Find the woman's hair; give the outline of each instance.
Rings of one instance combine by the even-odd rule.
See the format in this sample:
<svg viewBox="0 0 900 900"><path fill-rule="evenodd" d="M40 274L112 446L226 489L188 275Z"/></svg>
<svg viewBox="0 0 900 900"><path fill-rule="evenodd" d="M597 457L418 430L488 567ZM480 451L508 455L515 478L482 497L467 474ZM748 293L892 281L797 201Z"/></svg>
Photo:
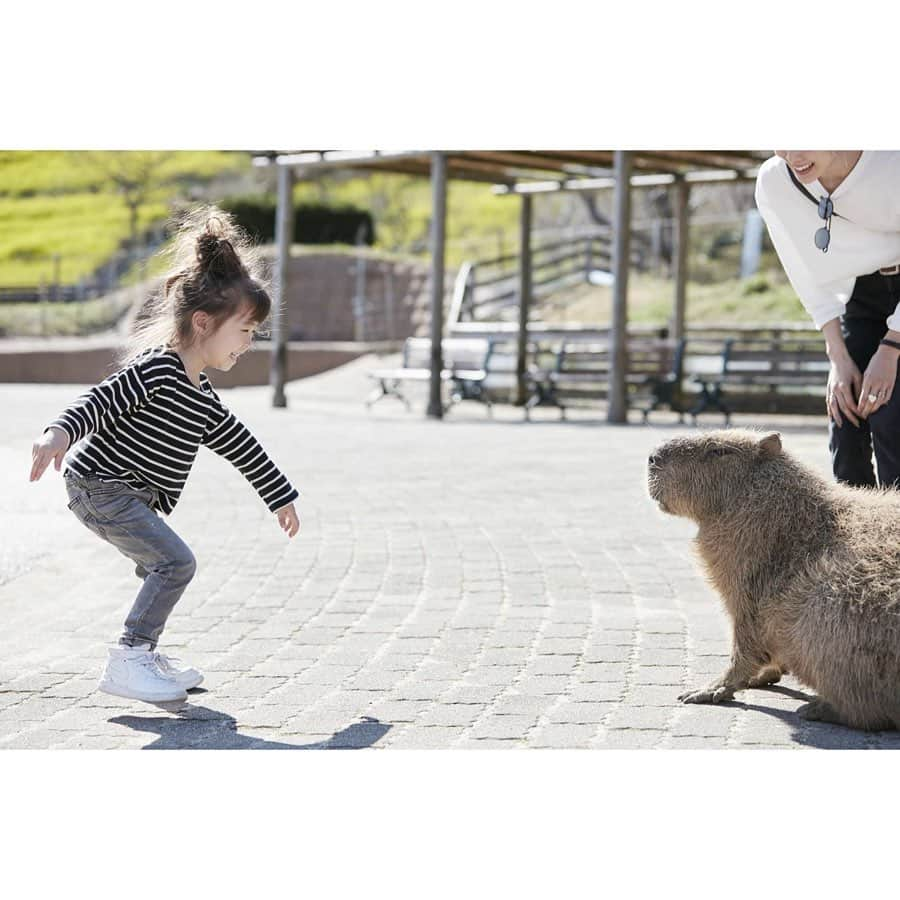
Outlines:
<svg viewBox="0 0 900 900"><path fill-rule="evenodd" d="M173 348L190 346L194 339L192 315L201 310L212 318L214 332L227 319L245 308L258 325L268 318L272 305L264 284L261 264L255 248L230 215L212 205L188 212L177 225L176 240L162 253L172 257L171 267L160 288L150 299L136 323L121 356L122 364L130 363L145 350L162 345Z"/></svg>

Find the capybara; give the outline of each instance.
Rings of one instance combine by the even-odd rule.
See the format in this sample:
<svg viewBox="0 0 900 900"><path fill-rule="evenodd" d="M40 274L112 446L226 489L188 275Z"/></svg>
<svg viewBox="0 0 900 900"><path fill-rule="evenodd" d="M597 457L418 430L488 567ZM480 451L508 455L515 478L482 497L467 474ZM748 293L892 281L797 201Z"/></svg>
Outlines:
<svg viewBox="0 0 900 900"><path fill-rule="evenodd" d="M782 450L780 434L732 429L670 439L649 455L648 492L664 512L692 519L700 526L694 543L709 579L720 594L734 625L731 663L724 675L708 687L684 693L678 699L690 703L714 703L731 699L737 690L773 683L789 671L819 696L798 710L803 717L872 730L900 728L900 491L854 488L829 482Z"/></svg>

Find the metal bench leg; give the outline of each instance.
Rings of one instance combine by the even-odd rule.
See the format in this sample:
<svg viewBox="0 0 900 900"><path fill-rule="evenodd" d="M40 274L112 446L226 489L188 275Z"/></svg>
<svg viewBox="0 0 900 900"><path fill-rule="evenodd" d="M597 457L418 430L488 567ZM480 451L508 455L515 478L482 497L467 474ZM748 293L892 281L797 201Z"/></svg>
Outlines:
<svg viewBox="0 0 900 900"><path fill-rule="evenodd" d="M395 397L403 402L408 412L411 412L411 405L409 401L400 389L400 384L396 380L389 386L385 380L380 379L380 388L375 388L366 401L366 409L370 408L377 402L386 397L391 396Z"/></svg>

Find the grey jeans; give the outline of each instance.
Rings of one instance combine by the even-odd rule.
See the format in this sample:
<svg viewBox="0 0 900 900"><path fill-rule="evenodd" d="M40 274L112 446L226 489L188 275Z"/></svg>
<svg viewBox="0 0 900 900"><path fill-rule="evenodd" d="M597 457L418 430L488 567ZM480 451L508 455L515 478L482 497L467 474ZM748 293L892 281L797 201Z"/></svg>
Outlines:
<svg viewBox="0 0 900 900"><path fill-rule="evenodd" d="M83 478L67 470L64 479L69 498L68 507L85 526L137 564L135 573L143 582L126 621L118 644L131 647L140 644L149 644L151 650L155 648L169 615L196 572L196 561L190 549L149 505L154 499L152 492L137 490L124 484L103 482L97 479Z"/></svg>

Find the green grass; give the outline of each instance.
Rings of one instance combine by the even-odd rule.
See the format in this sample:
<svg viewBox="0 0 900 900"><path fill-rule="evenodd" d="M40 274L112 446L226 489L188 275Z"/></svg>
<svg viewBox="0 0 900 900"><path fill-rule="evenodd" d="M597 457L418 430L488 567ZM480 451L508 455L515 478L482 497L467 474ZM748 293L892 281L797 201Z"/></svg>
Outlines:
<svg viewBox="0 0 900 900"><path fill-rule="evenodd" d="M745 280L733 278L716 283L688 282L686 293L686 323L715 323L745 325L767 322L797 322L812 325L811 320L790 285L774 270ZM628 304L628 320L633 323L664 326L670 322L674 304L674 282L670 279L642 273L631 273L629 277ZM584 285L553 297L554 302L541 308L539 317L547 321L577 322L594 324L609 323L612 317L612 288Z"/></svg>
<svg viewBox="0 0 900 900"><path fill-rule="evenodd" d="M365 178L346 179L330 176L315 183L299 182L294 190L295 202L349 203L371 211L376 220L376 247L391 252L415 246L421 255L427 255L431 204L431 185L427 178L389 174L375 174ZM455 181L450 181L448 188L446 237L448 266L454 267L472 256L514 251L517 245L519 204L515 198L491 194L490 185Z"/></svg>
<svg viewBox="0 0 900 900"><path fill-rule="evenodd" d="M110 178L96 162L97 156L105 156L104 165L128 157L128 153L96 154L50 151L34 152L0 152L0 284L7 286L32 286L52 282L57 276L62 283L73 283L95 270L112 256L129 233L129 211ZM226 172L249 167L249 155L240 153L176 151L166 155L155 179L157 183L139 214L138 227L142 229L164 221L170 215L171 201L184 191ZM53 257L59 256L58 274Z"/></svg>
<svg viewBox="0 0 900 900"><path fill-rule="evenodd" d="M18 197L39 194L61 194L106 191L110 188L110 180L103 169L106 164L129 157L134 158L143 154L163 154L159 172L161 178L173 180L197 179L200 183L224 172L248 167L250 156L244 153L216 151L113 151L90 153L78 151L0 151L0 197Z"/></svg>

